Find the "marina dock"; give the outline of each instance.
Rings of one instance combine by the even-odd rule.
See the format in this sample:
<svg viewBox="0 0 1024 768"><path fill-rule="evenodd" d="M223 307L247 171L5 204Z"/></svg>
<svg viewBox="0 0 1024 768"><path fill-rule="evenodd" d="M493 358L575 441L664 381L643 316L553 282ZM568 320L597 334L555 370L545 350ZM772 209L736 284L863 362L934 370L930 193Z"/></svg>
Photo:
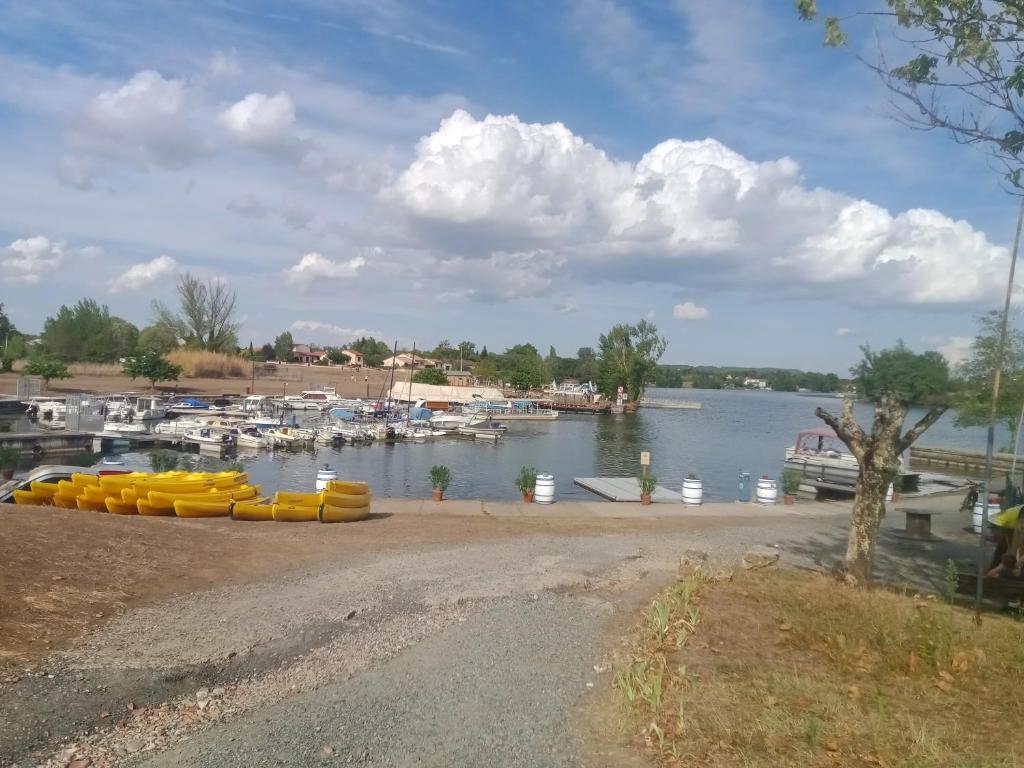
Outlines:
<svg viewBox="0 0 1024 768"><path fill-rule="evenodd" d="M640 400L638 406L642 408L653 408L679 410L698 410L702 408L701 402L670 399L651 399L645 398Z"/></svg>
<svg viewBox="0 0 1024 768"><path fill-rule="evenodd" d="M638 480L633 477L595 477L593 478L574 478L574 484L611 501L620 502L640 502L640 486ZM652 501L658 503L681 503L682 499L681 494L658 485L652 494Z"/></svg>

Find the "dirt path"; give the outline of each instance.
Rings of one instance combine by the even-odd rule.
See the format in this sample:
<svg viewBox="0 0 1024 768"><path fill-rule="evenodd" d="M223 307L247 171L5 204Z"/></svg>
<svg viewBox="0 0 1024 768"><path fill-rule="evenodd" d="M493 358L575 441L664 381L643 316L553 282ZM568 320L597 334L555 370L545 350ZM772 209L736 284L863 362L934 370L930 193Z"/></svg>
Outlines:
<svg viewBox="0 0 1024 768"><path fill-rule="evenodd" d="M638 587L668 578L681 551L692 545L737 554L751 543L805 535L813 521L786 519L578 520L393 517L334 527L122 518L49 510L7 510L0 518L1 557L18 558L3 584L4 615L4 644L18 626L46 627L56 651L30 654L29 664L9 665L0 690L0 764L30 756L34 763L63 767L62 744L103 767L151 758L154 765L308 765L329 757L375 765L575 765L580 755L570 713L591 684L607 683L594 669L602 629ZM39 649L21 630L19 658Z"/></svg>

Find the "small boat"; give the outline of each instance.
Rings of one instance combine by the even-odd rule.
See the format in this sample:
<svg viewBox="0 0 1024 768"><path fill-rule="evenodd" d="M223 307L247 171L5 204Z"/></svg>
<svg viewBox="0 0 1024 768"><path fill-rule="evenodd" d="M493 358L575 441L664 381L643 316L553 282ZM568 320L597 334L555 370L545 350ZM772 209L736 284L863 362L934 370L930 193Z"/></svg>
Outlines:
<svg viewBox="0 0 1024 768"><path fill-rule="evenodd" d="M465 437L470 437L474 439L489 440L497 442L504 435L504 429L496 427L490 427L464 426L457 429L458 434Z"/></svg>
<svg viewBox="0 0 1024 768"><path fill-rule="evenodd" d="M103 432L118 433L145 433L149 431L146 424L114 420L109 420L104 422L103 427Z"/></svg>
<svg viewBox="0 0 1024 768"><path fill-rule="evenodd" d="M209 427L205 427L186 431L184 434L185 441L201 445L209 445L224 446L234 444L234 440L232 435L223 431Z"/></svg>
<svg viewBox="0 0 1024 768"><path fill-rule="evenodd" d="M274 441L270 436L263 433L256 427L252 426L241 426L243 427L232 428L229 433L235 438L235 442L239 447L260 448L268 448L273 446Z"/></svg>
<svg viewBox="0 0 1024 768"><path fill-rule="evenodd" d="M151 396L141 396L136 398L131 407L134 412L134 418L143 421L164 419L168 415L168 410L165 404L159 398Z"/></svg>
<svg viewBox="0 0 1024 768"><path fill-rule="evenodd" d="M846 448L831 427L821 425L800 431L793 446L786 449L784 468L798 472L803 482L814 486L819 490L839 491L852 493L859 473L859 462ZM900 474L903 475L904 459L900 456Z"/></svg>

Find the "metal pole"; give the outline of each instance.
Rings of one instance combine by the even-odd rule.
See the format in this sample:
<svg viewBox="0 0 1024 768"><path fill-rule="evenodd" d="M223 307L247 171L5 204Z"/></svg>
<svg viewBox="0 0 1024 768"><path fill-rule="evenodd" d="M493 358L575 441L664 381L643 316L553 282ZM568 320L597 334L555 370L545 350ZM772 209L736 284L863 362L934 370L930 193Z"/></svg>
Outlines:
<svg viewBox="0 0 1024 768"><path fill-rule="evenodd" d="M975 604L976 619L980 620L980 612L983 589L983 581L986 569L986 543L985 534L988 523L988 504L993 462L995 425L997 415L998 399L1000 391L1002 369L1008 330L1008 321L1014 283L1015 270L1024 218L1024 198L1022 198L1017 223L1006 290L999 337L994 364L993 387L987 434L985 472L981 495L982 509L981 529L977 559L977 574Z"/></svg>
<svg viewBox="0 0 1024 768"><path fill-rule="evenodd" d="M1024 401L1022 401L1021 411L1019 416L1015 433L1013 452L1013 457L1010 474L1011 478L1015 478L1015 469L1017 461L1017 455L1019 450L1020 436L1022 426L1024 426Z"/></svg>

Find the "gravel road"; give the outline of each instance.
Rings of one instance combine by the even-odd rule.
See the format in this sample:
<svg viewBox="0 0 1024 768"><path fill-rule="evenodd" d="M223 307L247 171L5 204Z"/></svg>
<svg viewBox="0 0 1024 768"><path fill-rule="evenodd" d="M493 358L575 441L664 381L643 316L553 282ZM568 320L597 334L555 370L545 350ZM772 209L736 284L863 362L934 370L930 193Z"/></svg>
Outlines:
<svg viewBox="0 0 1024 768"><path fill-rule="evenodd" d="M694 547L722 559L736 559L752 545L782 543L785 560L806 562L816 536L834 543L845 529L842 515L775 517L761 522L708 520L695 530L570 535L532 534L500 540L367 555L361 559L242 587L205 592L130 611L0 689L0 719L10 724L0 735L0 764L66 766L142 765L203 767L355 764L373 766L592 766L575 724L580 704L611 681L602 665L611 623L635 612L638 600L674 574L681 552Z"/></svg>

